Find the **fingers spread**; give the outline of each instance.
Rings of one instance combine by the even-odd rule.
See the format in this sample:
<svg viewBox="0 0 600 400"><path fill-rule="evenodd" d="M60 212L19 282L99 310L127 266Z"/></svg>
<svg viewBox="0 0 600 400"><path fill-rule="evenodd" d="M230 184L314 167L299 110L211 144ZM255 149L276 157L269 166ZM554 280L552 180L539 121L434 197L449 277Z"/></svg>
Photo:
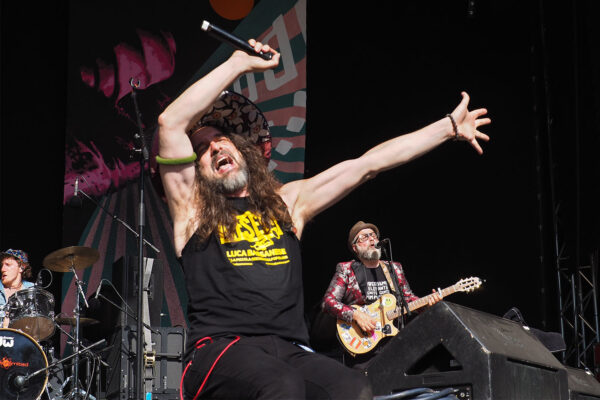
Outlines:
<svg viewBox="0 0 600 400"><path fill-rule="evenodd" d="M489 118L484 118L480 119L476 119L475 124L476 127L483 126L481 125L486 125L491 123L491 119Z"/></svg>
<svg viewBox="0 0 600 400"><path fill-rule="evenodd" d="M475 135L477 139L479 139L483 140L487 142L490 139L489 136L481 132L477 131L476 131Z"/></svg>
<svg viewBox="0 0 600 400"><path fill-rule="evenodd" d="M483 108L482 108L471 111L470 113L474 118L478 118L483 115L487 114L487 109Z"/></svg>
<svg viewBox="0 0 600 400"><path fill-rule="evenodd" d="M479 144L475 138L473 138L470 142L471 146L476 150L479 155L483 154L483 151Z"/></svg>

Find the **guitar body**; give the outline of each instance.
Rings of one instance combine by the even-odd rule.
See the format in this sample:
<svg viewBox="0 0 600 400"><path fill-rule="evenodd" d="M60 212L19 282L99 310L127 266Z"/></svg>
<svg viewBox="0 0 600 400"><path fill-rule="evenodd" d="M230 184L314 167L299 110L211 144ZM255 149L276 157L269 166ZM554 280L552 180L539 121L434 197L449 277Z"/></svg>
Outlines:
<svg viewBox="0 0 600 400"><path fill-rule="evenodd" d="M339 319L336 325L338 339L346 350L354 355L367 353L374 349L383 338L396 335L399 331L388 317L388 313L396 309L396 298L391 294L386 294L372 304L360 306L352 305L354 309L362 311L366 313L372 318L377 321L376 327L371 335L365 334L355 321L351 324Z"/></svg>
<svg viewBox="0 0 600 400"><path fill-rule="evenodd" d="M338 319L336 323L337 336L344 349L352 355L364 354L374 349L381 340L390 336L394 336L398 333L398 329L393 325L392 321L398 317L403 310L396 309L396 299L394 295L390 294L385 294L375 302L367 306L351 306L356 310L360 310L367 313L370 317L376 321L376 327L371 335L366 335L354 321L351 325L344 320ZM438 289L437 294L443 298L451 294L458 292L470 292L480 287L482 283L481 279L476 277L469 277L471 278L462 279L455 284L444 289ZM408 303L408 308L411 312L418 309L426 306L430 303L432 294L418 299Z"/></svg>

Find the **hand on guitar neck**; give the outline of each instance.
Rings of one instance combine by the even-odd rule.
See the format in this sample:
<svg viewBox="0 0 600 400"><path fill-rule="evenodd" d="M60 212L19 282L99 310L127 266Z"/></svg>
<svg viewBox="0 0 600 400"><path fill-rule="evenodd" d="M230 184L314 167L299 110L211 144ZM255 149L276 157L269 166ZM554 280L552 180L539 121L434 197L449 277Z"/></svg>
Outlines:
<svg viewBox="0 0 600 400"><path fill-rule="evenodd" d="M432 295L428 296L427 297L428 302L428 306L431 306L442 300L443 297L440 289L432 289Z"/></svg>

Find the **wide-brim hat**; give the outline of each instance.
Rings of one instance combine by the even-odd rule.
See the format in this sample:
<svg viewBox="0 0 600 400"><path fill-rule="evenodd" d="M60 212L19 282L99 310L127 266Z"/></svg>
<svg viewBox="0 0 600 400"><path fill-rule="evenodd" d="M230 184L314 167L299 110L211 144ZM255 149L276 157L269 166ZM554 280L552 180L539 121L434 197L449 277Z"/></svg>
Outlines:
<svg viewBox="0 0 600 400"><path fill-rule="evenodd" d="M12 257L20 261L25 264L29 264L29 261L27 253L21 250L9 249L3 252L0 252L0 260L2 260L7 257Z"/></svg>
<svg viewBox="0 0 600 400"><path fill-rule="evenodd" d="M367 223L362 221L358 221L357 223L353 225L349 232L348 239L348 247L351 252L354 253L354 251L352 247L355 239L357 235L361 230L369 228L373 230L379 238L379 230L376 225L371 223Z"/></svg>
<svg viewBox="0 0 600 400"><path fill-rule="evenodd" d="M195 132L203 127L208 126L216 127L225 133L242 135L252 142L259 146L264 157L269 160L271 156L271 137L268 122L265 116L255 104L243 95L232 91L225 90L221 94L210 108L195 126L192 131Z"/></svg>

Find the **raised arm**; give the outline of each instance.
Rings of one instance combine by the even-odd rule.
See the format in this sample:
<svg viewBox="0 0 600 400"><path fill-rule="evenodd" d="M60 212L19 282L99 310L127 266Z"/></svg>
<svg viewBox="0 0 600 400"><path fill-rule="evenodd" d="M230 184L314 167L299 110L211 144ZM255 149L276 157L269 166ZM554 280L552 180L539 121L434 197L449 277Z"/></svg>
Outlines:
<svg viewBox="0 0 600 400"><path fill-rule="evenodd" d="M358 158L342 162L311 178L292 182L283 186L281 190L281 194L289 209L299 234L301 234L304 224L316 215L341 199L362 183L374 177L381 172L399 166L423 155L448 140L453 138L470 143L478 153L483 153L478 140L488 141L489 137L478 130L478 128L491 122L489 118L479 118L487 113L487 109L468 110L469 96L463 91L461 102L452 113L451 117L445 117L417 131L396 137L374 147ZM453 125L452 119L456 122L456 130Z"/></svg>
<svg viewBox="0 0 600 400"><path fill-rule="evenodd" d="M257 72L276 67L279 62L280 55L268 46L252 40L248 42L258 51L266 51L274 53L272 59L267 61L259 57L249 55L241 51L235 51L230 58L190 86L164 110L158 118L159 126L159 143L158 156L167 161L187 158L194 155L194 150L188 135L189 131L200 119L213 104L223 90L230 86L238 77L247 72ZM194 212L192 198L193 186L195 178L195 168L193 162L176 165L162 164L159 168L169 207L174 223L175 246L178 254L189 235L185 231L188 222Z"/></svg>

